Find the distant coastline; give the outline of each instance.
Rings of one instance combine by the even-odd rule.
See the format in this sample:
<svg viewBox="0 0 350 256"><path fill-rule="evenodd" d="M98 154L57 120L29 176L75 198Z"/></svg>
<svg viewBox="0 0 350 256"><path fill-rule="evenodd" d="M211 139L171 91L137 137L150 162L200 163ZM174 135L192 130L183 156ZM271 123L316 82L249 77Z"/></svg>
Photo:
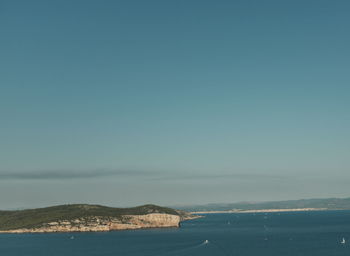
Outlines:
<svg viewBox="0 0 350 256"><path fill-rule="evenodd" d="M189 212L192 214L206 214L225 213L264 213L283 212L292 212L311 211L325 211L330 209L324 208L293 208L291 209L269 209L249 210L243 210L237 209L218 211L199 211Z"/></svg>
<svg viewBox="0 0 350 256"><path fill-rule="evenodd" d="M187 212L200 213L242 213L265 212L273 212L296 211L313 211L336 210L350 210L350 198L318 198L314 199L301 199L297 200L277 201L249 202L223 203L213 203L201 205L197 205L177 207L175 208L183 210Z"/></svg>

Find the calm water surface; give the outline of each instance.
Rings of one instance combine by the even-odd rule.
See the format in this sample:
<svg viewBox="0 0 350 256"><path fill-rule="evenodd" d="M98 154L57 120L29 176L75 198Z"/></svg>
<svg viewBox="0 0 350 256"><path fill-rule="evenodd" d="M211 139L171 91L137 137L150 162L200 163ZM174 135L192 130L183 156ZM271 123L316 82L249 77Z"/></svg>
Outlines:
<svg viewBox="0 0 350 256"><path fill-rule="evenodd" d="M184 222L180 229L157 229L100 233L62 233L40 234L0 234L0 255L13 256L56 256L60 255L71 256L112 255L132 256L141 255L167 256L178 255L217 255L266 256L264 255L323 256L350 255L350 211L330 211L324 212L273 213L241 214L211 214L201 219ZM344 244L340 243L343 237L348 241ZM208 239L208 243L203 242Z"/></svg>

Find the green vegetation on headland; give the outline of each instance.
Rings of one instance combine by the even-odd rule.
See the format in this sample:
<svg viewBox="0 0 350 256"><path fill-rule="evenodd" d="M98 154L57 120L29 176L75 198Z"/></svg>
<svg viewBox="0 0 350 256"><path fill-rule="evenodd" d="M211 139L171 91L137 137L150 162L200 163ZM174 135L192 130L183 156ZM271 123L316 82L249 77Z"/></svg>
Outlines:
<svg viewBox="0 0 350 256"><path fill-rule="evenodd" d="M238 210L242 211L259 210L284 209L305 209L309 208L327 210L350 210L350 198L329 198L325 199L308 199L294 200L280 201L258 202L249 202L231 203L223 204L217 203L202 205L176 207L186 211L196 212L215 211L223 211Z"/></svg>
<svg viewBox="0 0 350 256"><path fill-rule="evenodd" d="M122 224L125 221L124 216L135 215L145 215L155 213L169 214L179 216L181 220L184 219L189 218L190 215L182 211L178 211L173 209L154 205L146 205L130 208L116 208L97 205L77 204L71 205L63 205L43 208L11 211L0 211L0 230L30 229L39 228L48 223L63 221L73 222L78 219L84 221L88 221L95 217L103 218L104 220L115 219L120 220Z"/></svg>

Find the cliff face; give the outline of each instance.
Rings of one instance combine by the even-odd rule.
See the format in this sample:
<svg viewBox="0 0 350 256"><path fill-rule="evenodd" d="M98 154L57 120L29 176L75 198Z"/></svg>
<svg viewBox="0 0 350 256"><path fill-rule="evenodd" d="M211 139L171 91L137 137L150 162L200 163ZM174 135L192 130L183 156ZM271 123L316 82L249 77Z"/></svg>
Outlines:
<svg viewBox="0 0 350 256"><path fill-rule="evenodd" d="M143 228L166 227L179 227L180 221L180 216L167 214L153 213L154 214L140 215L132 215L124 216L123 215L124 219L123 223L117 222L112 222L109 227L110 227L110 230L133 229Z"/></svg>
<svg viewBox="0 0 350 256"><path fill-rule="evenodd" d="M107 217L101 217L97 216L85 218L81 218L70 220L64 220L46 223L38 227L30 229L26 228L7 230L0 231L0 233L31 233L54 232L76 232L99 231L107 231L118 230L133 229L150 228L173 227L179 227L181 219L181 217L177 215L168 214L160 213L150 213L152 214L138 215L125 215L120 218Z"/></svg>

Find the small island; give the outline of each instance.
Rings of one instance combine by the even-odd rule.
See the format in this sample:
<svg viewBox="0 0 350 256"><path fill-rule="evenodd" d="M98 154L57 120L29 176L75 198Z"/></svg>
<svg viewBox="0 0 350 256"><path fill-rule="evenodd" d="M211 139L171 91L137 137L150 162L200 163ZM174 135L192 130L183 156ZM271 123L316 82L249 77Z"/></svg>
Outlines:
<svg viewBox="0 0 350 256"><path fill-rule="evenodd" d="M197 218L199 217L186 212L155 205L146 205L130 208L115 208L98 205L78 204L71 205L63 205L43 208L11 211L0 211L0 233L33 233L56 232L95 232L132 229L153 228L179 227L181 221Z"/></svg>

